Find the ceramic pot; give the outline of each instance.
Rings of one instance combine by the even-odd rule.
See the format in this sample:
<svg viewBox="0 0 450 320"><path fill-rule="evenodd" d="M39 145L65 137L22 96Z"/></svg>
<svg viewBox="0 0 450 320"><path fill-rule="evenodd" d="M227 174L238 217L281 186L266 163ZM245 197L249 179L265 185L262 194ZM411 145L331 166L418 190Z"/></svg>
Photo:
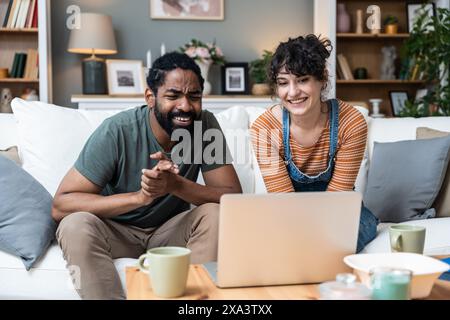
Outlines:
<svg viewBox="0 0 450 320"><path fill-rule="evenodd" d="M397 34L398 30L398 25L396 24L390 24L385 26L385 33L388 34Z"/></svg>
<svg viewBox="0 0 450 320"><path fill-rule="evenodd" d="M265 83L256 83L254 84L253 84L251 92L252 92L252 95L259 95L257 96L266 95L270 95L271 93L271 89L269 85Z"/></svg>

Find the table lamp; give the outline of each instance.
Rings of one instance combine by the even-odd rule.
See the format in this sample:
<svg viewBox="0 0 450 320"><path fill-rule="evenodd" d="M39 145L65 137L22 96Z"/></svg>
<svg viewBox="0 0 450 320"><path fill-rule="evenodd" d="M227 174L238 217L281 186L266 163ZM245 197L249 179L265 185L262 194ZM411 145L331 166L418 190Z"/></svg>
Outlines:
<svg viewBox="0 0 450 320"><path fill-rule="evenodd" d="M83 60L82 64L83 94L107 94L106 68L104 59L97 57L96 54L106 55L117 53L116 44L111 17L107 15L94 13L80 13L80 27L71 30L68 48L68 52L84 54L91 54L91 56Z"/></svg>

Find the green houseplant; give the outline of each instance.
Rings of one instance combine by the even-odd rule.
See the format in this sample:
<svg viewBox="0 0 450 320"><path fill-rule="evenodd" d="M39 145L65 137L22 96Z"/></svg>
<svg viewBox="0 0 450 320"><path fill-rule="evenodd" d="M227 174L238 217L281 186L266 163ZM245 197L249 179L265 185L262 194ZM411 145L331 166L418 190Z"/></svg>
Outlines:
<svg viewBox="0 0 450 320"><path fill-rule="evenodd" d="M396 34L398 31L398 18L392 15L388 15L384 20L383 24L385 28L385 33L388 34Z"/></svg>
<svg viewBox="0 0 450 320"><path fill-rule="evenodd" d="M420 13L415 22L409 38L405 42L401 51L404 60L402 73L404 78L414 80L419 79L424 81L427 89L427 94L422 98L417 101L409 101L399 115L406 116L421 117L435 115L450 116L450 87L448 78L450 66L450 13L449 9L443 8L437 8L437 14L430 18L425 9Z"/></svg>
<svg viewBox="0 0 450 320"><path fill-rule="evenodd" d="M267 70L271 59L273 55L271 51L265 50L262 55L261 58L251 61L249 69L250 77L253 83L252 90L252 95L267 95L271 94L271 89L268 83L267 74Z"/></svg>

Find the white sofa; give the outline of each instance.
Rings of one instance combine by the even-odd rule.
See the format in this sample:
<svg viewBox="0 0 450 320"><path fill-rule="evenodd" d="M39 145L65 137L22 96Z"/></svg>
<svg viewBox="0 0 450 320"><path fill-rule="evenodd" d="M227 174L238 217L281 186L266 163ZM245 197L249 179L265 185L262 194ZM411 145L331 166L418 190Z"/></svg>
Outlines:
<svg viewBox="0 0 450 320"><path fill-rule="evenodd" d="M103 120L116 112L87 111L68 109L42 103L31 103L15 100L15 104L22 105L20 118L25 120L21 123L17 123L14 114L0 114L0 150L13 146L18 145L24 169L31 173L53 196L59 182L66 171L72 165L88 136ZM0 251L0 299L79 299L72 285L61 251L56 243L53 243L43 257L27 272L19 258ZM248 134L248 127L265 110L261 108L236 106L217 115L218 120L228 139L234 159L240 162L236 167L244 192L266 193L261 175L251 149ZM367 111L363 108L358 109L364 113L369 124L368 153L363 161L357 180L357 191L363 192L365 186L370 155L374 141L382 142L415 139L415 130L419 125L441 130L448 130L450 126L450 117L413 119L409 118L399 119L372 119L367 117ZM427 226L427 236L424 253L443 254L450 254L450 218L437 218L414 222ZM382 225L377 238L367 246L364 252L378 252L389 251L387 231ZM116 259L115 264L125 289L125 277L124 270L126 265L135 265L136 259ZM233 137L238 131L247 135L241 146Z"/></svg>

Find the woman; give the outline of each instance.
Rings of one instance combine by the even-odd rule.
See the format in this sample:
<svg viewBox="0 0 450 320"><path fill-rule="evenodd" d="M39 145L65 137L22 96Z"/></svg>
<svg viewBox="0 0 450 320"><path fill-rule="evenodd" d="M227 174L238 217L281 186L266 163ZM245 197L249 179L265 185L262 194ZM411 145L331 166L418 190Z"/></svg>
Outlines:
<svg viewBox="0 0 450 320"><path fill-rule="evenodd" d="M350 191L354 189L354 185L365 150L367 135L367 125L362 114L350 105L335 99L324 101L321 97L327 84L328 78L326 67L326 60L330 55L332 48L329 40L321 40L314 35L306 35L280 43L270 63L269 78L281 103L270 108L255 121L251 129L252 140L258 163L268 192L340 191ZM375 237L378 220L368 209L362 206L357 248L357 253Z"/></svg>

